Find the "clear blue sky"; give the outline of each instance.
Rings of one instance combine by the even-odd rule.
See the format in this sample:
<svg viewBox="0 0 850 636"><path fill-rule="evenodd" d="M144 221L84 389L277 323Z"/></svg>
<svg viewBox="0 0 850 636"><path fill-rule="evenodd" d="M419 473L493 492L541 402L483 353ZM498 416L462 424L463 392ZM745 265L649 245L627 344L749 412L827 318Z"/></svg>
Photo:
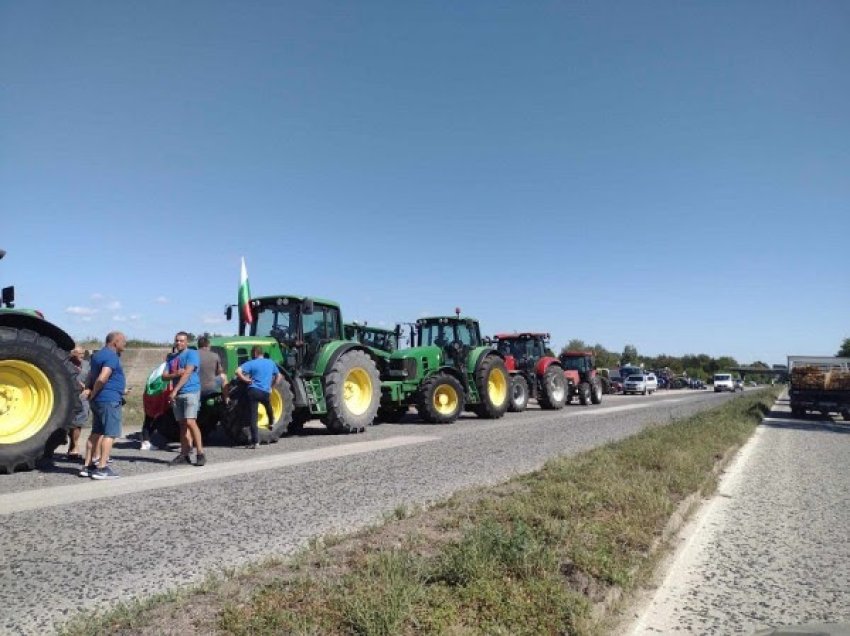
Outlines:
<svg viewBox="0 0 850 636"><path fill-rule="evenodd" d="M388 324L460 307L480 319L485 333L516 329L549 330L557 347L576 337L617 350L631 343L642 353L731 355L742 361L783 362L786 354L833 354L850 331L850 2L357 2L26 2L0 2L0 246L10 252L0 265L0 281L17 285L20 306L36 306L78 338L120 328L131 336L165 340L177 330L229 332L221 308L236 299L240 257L245 255L253 293L305 293L339 300L346 318Z"/></svg>

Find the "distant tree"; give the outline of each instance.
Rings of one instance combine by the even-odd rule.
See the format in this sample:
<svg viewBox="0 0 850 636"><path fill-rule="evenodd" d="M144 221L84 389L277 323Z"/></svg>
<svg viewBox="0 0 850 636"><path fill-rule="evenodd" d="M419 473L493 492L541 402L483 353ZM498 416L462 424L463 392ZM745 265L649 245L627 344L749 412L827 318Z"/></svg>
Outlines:
<svg viewBox="0 0 850 636"><path fill-rule="evenodd" d="M583 340L579 339L571 339L565 347L563 351L586 351L590 348Z"/></svg>
<svg viewBox="0 0 850 636"><path fill-rule="evenodd" d="M606 368L610 369L616 367L620 357L615 353L609 351L601 344L598 343L594 345L592 349L594 353L596 365L599 368Z"/></svg>
<svg viewBox="0 0 850 636"><path fill-rule="evenodd" d="M835 354L839 357L850 357L850 338L845 338L842 344L840 350Z"/></svg>
<svg viewBox="0 0 850 636"><path fill-rule="evenodd" d="M620 357L621 364L625 365L631 363L633 364L638 362L638 352L635 346L628 343L624 348L623 352Z"/></svg>

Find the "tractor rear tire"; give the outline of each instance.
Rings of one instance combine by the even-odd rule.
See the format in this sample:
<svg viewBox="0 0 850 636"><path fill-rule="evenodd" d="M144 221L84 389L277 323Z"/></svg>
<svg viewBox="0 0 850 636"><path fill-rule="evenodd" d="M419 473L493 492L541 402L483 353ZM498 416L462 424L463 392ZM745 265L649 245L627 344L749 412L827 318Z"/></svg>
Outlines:
<svg viewBox="0 0 850 636"><path fill-rule="evenodd" d="M524 412L527 408L529 397L529 388L527 380L521 375L517 375L512 378L511 389L511 396L508 408L508 412Z"/></svg>
<svg viewBox="0 0 850 636"><path fill-rule="evenodd" d="M580 383L578 388L579 400L580 404L584 406L590 405L592 400L592 394L591 385L587 382Z"/></svg>
<svg viewBox="0 0 850 636"><path fill-rule="evenodd" d="M276 443L287 430L292 421L294 401L292 390L288 381L284 380L271 389L270 401L273 409L274 421L269 423L264 407L257 403L258 415L259 443L264 444ZM247 404L246 387L241 386L230 393L230 403L225 411L221 421L222 428L235 445L247 444L251 442L250 434L249 415Z"/></svg>
<svg viewBox="0 0 850 636"><path fill-rule="evenodd" d="M363 351L353 350L342 354L325 374L325 396L328 412L324 419L327 427L334 433L349 433L364 432L365 428L373 423L380 405L381 384L379 373L373 359Z"/></svg>
<svg viewBox="0 0 850 636"><path fill-rule="evenodd" d="M591 400L592 404L598 405L602 402L602 398L603 392L602 383L596 378L594 378L591 383Z"/></svg>
<svg viewBox="0 0 850 636"><path fill-rule="evenodd" d="M385 423L397 423L401 421L408 412L409 408L406 406L383 406L379 407L374 424Z"/></svg>
<svg viewBox="0 0 850 636"><path fill-rule="evenodd" d="M551 410L558 410L563 408L567 401L568 393L567 382L562 368L558 365L552 364L546 370L540 380L540 390L538 402L542 409Z"/></svg>
<svg viewBox="0 0 850 636"><path fill-rule="evenodd" d="M423 381L416 396L416 409L421 419L427 423L438 424L450 424L457 420L464 408L465 396L463 386L456 378L446 373L438 373Z"/></svg>
<svg viewBox="0 0 850 636"><path fill-rule="evenodd" d="M79 393L76 382L77 368L68 360L68 352L63 350L51 339L30 330L0 326L0 472L11 473L18 469L32 470L45 453L46 446L55 432L67 426L72 420L75 412L79 407Z"/></svg>
<svg viewBox="0 0 850 636"><path fill-rule="evenodd" d="M480 417L486 419L498 419L504 416L509 407L511 391L511 380L503 359L493 354L488 354L481 364L476 374L476 385L481 402L471 407L473 412Z"/></svg>

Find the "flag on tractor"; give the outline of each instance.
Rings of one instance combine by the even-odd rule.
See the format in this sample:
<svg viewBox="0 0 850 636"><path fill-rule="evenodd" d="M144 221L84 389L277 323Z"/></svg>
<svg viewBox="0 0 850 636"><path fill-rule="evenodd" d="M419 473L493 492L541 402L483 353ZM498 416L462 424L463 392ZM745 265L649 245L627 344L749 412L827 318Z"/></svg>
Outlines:
<svg viewBox="0 0 850 636"><path fill-rule="evenodd" d="M244 257L242 257L240 283L238 295L238 302L241 319L249 325L253 322L253 318L250 306L251 295Z"/></svg>

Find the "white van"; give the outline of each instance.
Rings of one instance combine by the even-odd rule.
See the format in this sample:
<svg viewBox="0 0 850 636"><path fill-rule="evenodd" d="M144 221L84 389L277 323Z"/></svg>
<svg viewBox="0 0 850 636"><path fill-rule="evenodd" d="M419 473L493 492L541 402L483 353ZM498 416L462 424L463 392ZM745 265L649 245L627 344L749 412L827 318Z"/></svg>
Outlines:
<svg viewBox="0 0 850 636"><path fill-rule="evenodd" d="M717 392L727 391L734 392L735 388L734 381L731 374L727 373L716 373L713 377L714 391Z"/></svg>

